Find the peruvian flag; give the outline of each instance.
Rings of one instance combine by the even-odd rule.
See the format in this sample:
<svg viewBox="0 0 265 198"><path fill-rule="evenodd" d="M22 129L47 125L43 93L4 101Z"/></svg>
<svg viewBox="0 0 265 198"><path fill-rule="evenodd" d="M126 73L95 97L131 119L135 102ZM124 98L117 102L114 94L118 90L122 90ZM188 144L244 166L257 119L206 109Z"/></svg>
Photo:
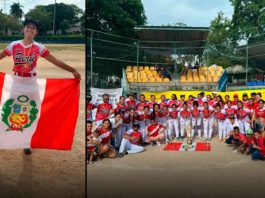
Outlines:
<svg viewBox="0 0 265 198"><path fill-rule="evenodd" d="M163 150L170 151L211 151L211 144L207 142L196 142L189 145L187 143L181 142L171 142L173 143L168 143L164 148Z"/></svg>
<svg viewBox="0 0 265 198"><path fill-rule="evenodd" d="M23 77L1 73L0 74L0 103L1 115L0 124L0 149L38 148L62 150L71 150L75 128L78 115L80 90L79 81L76 79L40 79L35 76L31 77Z"/></svg>

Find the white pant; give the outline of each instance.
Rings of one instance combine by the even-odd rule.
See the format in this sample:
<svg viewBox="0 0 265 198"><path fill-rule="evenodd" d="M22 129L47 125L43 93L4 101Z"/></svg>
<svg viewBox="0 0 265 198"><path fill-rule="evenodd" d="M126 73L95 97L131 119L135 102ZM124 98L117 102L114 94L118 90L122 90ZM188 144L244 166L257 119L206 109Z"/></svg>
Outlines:
<svg viewBox="0 0 265 198"><path fill-rule="evenodd" d="M180 118L180 127L181 137L184 137L184 133L188 125L189 126L191 124L191 120L187 119Z"/></svg>
<svg viewBox="0 0 265 198"><path fill-rule="evenodd" d="M119 153L123 153L125 150L129 153L131 154L134 153L139 153L144 151L144 147L137 145L133 144L127 139L123 138L120 146Z"/></svg>
<svg viewBox="0 0 265 198"><path fill-rule="evenodd" d="M242 120L238 119L239 127L240 131L242 134L246 134L246 132L249 128L250 130L250 123L248 123L244 120Z"/></svg>
<svg viewBox="0 0 265 198"><path fill-rule="evenodd" d="M139 121L140 127L140 131L142 134L142 138L144 143L145 141L147 136L146 127L147 127L149 122L147 123L144 121Z"/></svg>
<svg viewBox="0 0 265 198"><path fill-rule="evenodd" d="M179 125L178 118L175 119L169 119L168 122L168 128L167 132L166 137L169 136L167 137L172 138L175 131L175 135L177 139L179 136Z"/></svg>
<svg viewBox="0 0 265 198"><path fill-rule="evenodd" d="M117 133L115 141L115 146L118 147L119 147L123 138L123 136L126 131L126 124L121 124L120 128L117 130Z"/></svg>
<svg viewBox="0 0 265 198"><path fill-rule="evenodd" d="M211 139L212 137L213 128L214 120L213 118L203 118L203 127L204 137L207 139Z"/></svg>
<svg viewBox="0 0 265 198"><path fill-rule="evenodd" d="M219 139L225 139L226 137L226 124L227 124L226 120L222 121L218 121L218 127Z"/></svg>
<svg viewBox="0 0 265 198"><path fill-rule="evenodd" d="M194 137L195 129L196 127L197 129L197 130L199 138L201 138L201 134L202 122L202 118L200 117L198 118L192 118L192 125L191 136Z"/></svg>

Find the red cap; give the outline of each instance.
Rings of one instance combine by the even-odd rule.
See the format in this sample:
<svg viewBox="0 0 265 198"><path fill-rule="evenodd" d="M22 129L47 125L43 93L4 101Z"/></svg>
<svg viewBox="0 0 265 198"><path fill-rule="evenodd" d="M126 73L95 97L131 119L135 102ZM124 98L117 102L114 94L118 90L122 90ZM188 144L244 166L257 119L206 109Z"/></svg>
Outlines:
<svg viewBox="0 0 265 198"><path fill-rule="evenodd" d="M234 96L234 98L238 98L238 94L234 94L233 98Z"/></svg>

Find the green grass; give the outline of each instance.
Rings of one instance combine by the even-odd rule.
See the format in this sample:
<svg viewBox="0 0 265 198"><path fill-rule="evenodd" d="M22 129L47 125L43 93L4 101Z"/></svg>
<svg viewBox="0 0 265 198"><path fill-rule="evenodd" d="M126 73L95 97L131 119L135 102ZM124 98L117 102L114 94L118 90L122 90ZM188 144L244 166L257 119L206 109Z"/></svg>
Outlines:
<svg viewBox="0 0 265 198"><path fill-rule="evenodd" d="M48 49L52 51L70 50L77 51L85 51L85 45L67 46L68 45L64 46L61 46L64 44L58 44L58 46L55 45L57 44L53 44L53 46L47 46ZM8 44L9 43L0 43L0 51L2 51Z"/></svg>

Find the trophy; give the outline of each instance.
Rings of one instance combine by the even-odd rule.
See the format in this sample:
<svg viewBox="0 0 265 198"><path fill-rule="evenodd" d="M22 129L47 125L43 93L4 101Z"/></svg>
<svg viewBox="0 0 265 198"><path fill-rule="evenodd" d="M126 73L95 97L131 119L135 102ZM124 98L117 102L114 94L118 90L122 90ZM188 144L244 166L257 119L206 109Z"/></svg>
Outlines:
<svg viewBox="0 0 265 198"><path fill-rule="evenodd" d="M189 124L186 128L187 134L187 144L190 145L192 144L191 129L191 127Z"/></svg>

